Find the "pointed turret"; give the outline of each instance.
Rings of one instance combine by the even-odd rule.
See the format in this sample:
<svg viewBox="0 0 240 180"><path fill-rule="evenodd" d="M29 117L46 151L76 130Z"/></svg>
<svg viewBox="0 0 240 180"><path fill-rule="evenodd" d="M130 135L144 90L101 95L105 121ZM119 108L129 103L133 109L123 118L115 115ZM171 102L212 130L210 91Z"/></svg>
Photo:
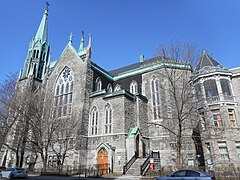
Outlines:
<svg viewBox="0 0 240 180"><path fill-rule="evenodd" d="M48 8L49 4L47 2L46 5L42 19L35 36L30 43L29 46L27 57L25 61L24 70L23 69L22 79L32 76L33 78L42 79L47 72L46 71L46 66L48 62L49 58L48 59L50 48L50 47L48 43Z"/></svg>
<svg viewBox="0 0 240 180"><path fill-rule="evenodd" d="M73 33L70 33L69 37L68 44L72 44Z"/></svg>
<svg viewBox="0 0 240 180"><path fill-rule="evenodd" d="M89 58L91 55L91 34L89 35L89 39L88 44L85 48L84 45L84 33L82 30L82 34L79 48L78 52L79 56L84 60L87 56Z"/></svg>
<svg viewBox="0 0 240 180"><path fill-rule="evenodd" d="M89 39L87 48L86 55L87 59L90 60L91 58L92 44L92 36L93 35L89 34Z"/></svg>
<svg viewBox="0 0 240 180"><path fill-rule="evenodd" d="M84 50L84 31L82 31L82 34L79 48L79 52L85 51Z"/></svg>
<svg viewBox="0 0 240 180"><path fill-rule="evenodd" d="M202 54L197 64L196 68L194 72L195 75L206 74L212 72L229 72L229 70L222 65L212 57L208 54L207 53L204 49L202 53Z"/></svg>

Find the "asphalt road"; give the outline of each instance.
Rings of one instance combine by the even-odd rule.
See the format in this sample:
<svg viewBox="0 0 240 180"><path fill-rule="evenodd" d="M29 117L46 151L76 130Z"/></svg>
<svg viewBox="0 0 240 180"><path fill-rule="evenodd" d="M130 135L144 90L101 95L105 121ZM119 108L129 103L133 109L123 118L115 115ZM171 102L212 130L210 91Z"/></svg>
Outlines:
<svg viewBox="0 0 240 180"><path fill-rule="evenodd" d="M90 177L92 178L88 177L89 178L81 177L80 178L77 176L70 177L60 176L48 176L32 175L28 175L30 176L26 179L17 179L20 180L78 180L76 179L81 180L99 180L97 179L102 180L138 180L142 179L140 177L126 176L110 177L104 177L106 178L102 177L97 178L95 177Z"/></svg>

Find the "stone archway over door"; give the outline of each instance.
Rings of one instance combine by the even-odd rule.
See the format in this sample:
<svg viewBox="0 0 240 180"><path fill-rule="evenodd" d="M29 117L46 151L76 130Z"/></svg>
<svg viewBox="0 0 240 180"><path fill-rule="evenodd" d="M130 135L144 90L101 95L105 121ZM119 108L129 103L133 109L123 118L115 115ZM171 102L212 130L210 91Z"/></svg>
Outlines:
<svg viewBox="0 0 240 180"><path fill-rule="evenodd" d="M107 150L103 147L98 151L98 156L97 160L98 166L98 172L101 174L107 174L108 172L108 154Z"/></svg>

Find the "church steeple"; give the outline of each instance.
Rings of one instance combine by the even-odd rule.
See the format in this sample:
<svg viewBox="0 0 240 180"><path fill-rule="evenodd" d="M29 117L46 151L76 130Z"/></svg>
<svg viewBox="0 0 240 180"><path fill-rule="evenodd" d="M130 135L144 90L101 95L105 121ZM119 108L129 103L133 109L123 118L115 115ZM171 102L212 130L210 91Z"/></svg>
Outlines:
<svg viewBox="0 0 240 180"><path fill-rule="evenodd" d="M47 24L48 16L48 8L49 4L47 2L46 5L44 13L40 24L37 32L35 38L35 40L39 40L39 38L42 42L46 42L48 39L48 22Z"/></svg>
<svg viewBox="0 0 240 180"><path fill-rule="evenodd" d="M22 77L20 77L20 80L25 78L32 77L39 79L43 79L44 76L47 72L47 65L49 60L48 56L49 56L50 47L48 43L48 8L49 4L47 2L46 5L42 19L35 36L32 40L29 45L27 57L25 61L24 69L22 75Z"/></svg>

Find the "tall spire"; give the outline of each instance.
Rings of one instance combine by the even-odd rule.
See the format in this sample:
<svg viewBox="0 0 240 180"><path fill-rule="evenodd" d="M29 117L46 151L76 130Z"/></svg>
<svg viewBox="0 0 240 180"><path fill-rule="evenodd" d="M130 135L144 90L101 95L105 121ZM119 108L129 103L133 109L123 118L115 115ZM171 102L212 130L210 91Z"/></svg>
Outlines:
<svg viewBox="0 0 240 180"><path fill-rule="evenodd" d="M49 5L46 1L46 5L44 13L40 24L37 32L35 38L35 40L39 40L39 39L43 41L41 42L46 42L48 39L48 20L47 22L48 18L48 7Z"/></svg>
<svg viewBox="0 0 240 180"><path fill-rule="evenodd" d="M49 58L50 45L48 43L48 8L49 4L47 2L46 5L42 19L37 32L35 36L30 43L26 60L25 61L24 69L22 75L22 79L31 77L39 79L42 79L47 72L46 71L46 66L48 62Z"/></svg>

